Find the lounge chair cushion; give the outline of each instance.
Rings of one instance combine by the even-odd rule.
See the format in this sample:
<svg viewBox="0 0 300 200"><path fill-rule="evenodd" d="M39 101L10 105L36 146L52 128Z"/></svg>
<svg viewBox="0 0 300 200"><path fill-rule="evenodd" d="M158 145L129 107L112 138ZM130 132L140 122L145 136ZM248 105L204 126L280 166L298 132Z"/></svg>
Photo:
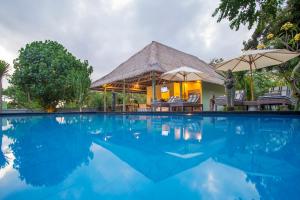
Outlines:
<svg viewBox="0 0 300 200"><path fill-rule="evenodd" d="M191 103L194 102L195 96L196 95L190 95L187 101L187 102Z"/></svg>
<svg viewBox="0 0 300 200"><path fill-rule="evenodd" d="M244 91L242 90L239 90L235 91L235 100L239 101L243 101L244 99Z"/></svg>
<svg viewBox="0 0 300 200"><path fill-rule="evenodd" d="M171 96L167 102L170 103L172 103L174 100L175 96Z"/></svg>
<svg viewBox="0 0 300 200"><path fill-rule="evenodd" d="M195 95L197 94L193 95L190 95L187 101L189 103L197 103L200 97L198 96L200 95Z"/></svg>
<svg viewBox="0 0 300 200"><path fill-rule="evenodd" d="M170 99L166 102L169 103L173 103L181 101L180 100L180 98L176 96L174 96L170 97Z"/></svg>

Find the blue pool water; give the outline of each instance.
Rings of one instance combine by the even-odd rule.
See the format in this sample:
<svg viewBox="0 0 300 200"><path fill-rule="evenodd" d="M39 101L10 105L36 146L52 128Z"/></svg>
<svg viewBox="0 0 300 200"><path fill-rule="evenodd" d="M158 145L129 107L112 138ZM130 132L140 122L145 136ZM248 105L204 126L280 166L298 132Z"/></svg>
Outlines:
<svg viewBox="0 0 300 200"><path fill-rule="evenodd" d="M230 116L222 115L218 116L160 115L118 115L86 114L80 115L67 114L59 115L25 116L2 117L2 130L0 136L1 147L0 158L0 199L105 199L135 199L139 200L158 199L299 199L300 189L300 117L294 116L277 116L273 115L259 116Z"/></svg>

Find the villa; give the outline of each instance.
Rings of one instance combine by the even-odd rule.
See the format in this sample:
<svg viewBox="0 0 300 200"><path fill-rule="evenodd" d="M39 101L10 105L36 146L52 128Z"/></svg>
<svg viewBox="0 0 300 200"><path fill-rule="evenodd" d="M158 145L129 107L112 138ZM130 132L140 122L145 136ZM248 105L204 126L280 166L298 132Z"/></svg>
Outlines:
<svg viewBox="0 0 300 200"><path fill-rule="evenodd" d="M166 101L173 96L180 96L180 83L178 82L165 81L160 78L161 74L168 71L173 70L182 66L188 66L205 73L205 79L194 81L190 81L183 83L185 88L183 96L186 100L190 94L197 94L200 98L200 104L203 104L203 110L209 110L209 99L213 96L219 96L224 94L223 77L215 71L213 67L197 57L172 48L160 43L154 41L132 56L126 61L113 70L113 71L92 83L92 90L105 91L103 92L110 91L126 93L139 93L147 95L147 104L149 107L154 100L162 100ZM123 111L126 111L125 105L125 101L123 101Z"/></svg>

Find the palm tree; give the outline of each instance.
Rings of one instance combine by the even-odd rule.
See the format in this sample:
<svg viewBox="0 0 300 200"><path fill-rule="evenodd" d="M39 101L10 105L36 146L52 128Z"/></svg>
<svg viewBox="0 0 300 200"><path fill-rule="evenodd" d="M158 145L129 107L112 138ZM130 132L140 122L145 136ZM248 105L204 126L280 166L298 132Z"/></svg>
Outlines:
<svg viewBox="0 0 300 200"><path fill-rule="evenodd" d="M9 64L2 60L0 60L0 112L2 112L2 80L4 76L8 75L9 68Z"/></svg>

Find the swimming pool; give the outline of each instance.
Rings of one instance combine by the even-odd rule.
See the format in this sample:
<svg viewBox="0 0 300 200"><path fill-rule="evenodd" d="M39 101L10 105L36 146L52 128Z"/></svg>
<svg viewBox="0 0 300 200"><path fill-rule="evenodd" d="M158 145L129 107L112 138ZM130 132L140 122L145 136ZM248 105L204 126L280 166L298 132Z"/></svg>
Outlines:
<svg viewBox="0 0 300 200"><path fill-rule="evenodd" d="M138 199L276 199L296 199L300 191L300 116L260 115L241 116L237 115L148 115L58 114L56 115L12 116L2 117L2 122L0 162L0 199Z"/></svg>

